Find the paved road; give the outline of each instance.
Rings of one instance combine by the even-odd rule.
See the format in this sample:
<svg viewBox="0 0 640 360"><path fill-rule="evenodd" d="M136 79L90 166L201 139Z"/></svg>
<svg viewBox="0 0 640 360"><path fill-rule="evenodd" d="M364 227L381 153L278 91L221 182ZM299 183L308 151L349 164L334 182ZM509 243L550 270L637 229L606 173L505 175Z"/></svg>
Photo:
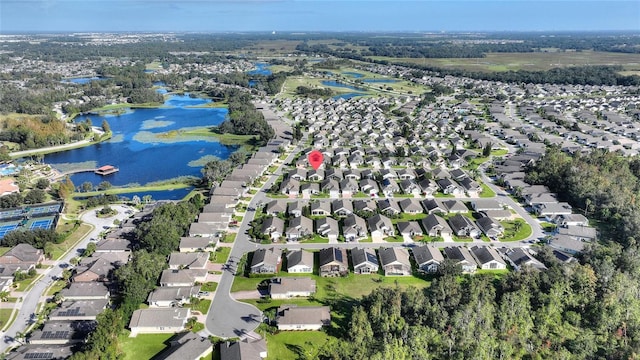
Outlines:
<svg viewBox="0 0 640 360"><path fill-rule="evenodd" d="M41 277L33 286L29 291L22 296L23 301L20 305L19 311L16 319L6 332L2 333L3 341L0 341L0 353L4 353L7 349L20 344L14 340L15 336L18 332L24 333L28 328L38 318L35 314L38 303L41 301L46 289L53 283L53 279L61 277L63 270L58 264L68 263L71 259L79 254L78 249L85 249L91 238L98 238L99 234L105 230L104 227L113 226L113 222L116 218L121 220L130 216L124 212L131 208L118 205L114 205L111 207L119 213L113 217L105 218L97 218L93 210L87 211L79 217L82 221L94 226L90 233L86 236L72 249L66 254L59 261L55 262L53 267L45 271Z"/></svg>

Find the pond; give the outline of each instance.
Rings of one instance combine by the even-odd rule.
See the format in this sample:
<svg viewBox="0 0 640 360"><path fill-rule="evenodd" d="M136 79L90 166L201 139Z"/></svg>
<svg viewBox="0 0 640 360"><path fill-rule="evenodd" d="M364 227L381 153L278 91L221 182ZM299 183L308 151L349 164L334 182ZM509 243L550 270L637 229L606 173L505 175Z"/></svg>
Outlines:
<svg viewBox="0 0 640 360"><path fill-rule="evenodd" d="M182 133L193 128L218 126L225 119L227 108L199 108L212 100L192 97L187 94L168 96L162 108L157 108L129 110L121 115L108 115L86 114L76 118L77 123L89 119L94 126L100 126L105 119L110 125L113 135L110 140L91 146L46 155L44 161L60 171L65 172L83 169L88 170L105 165L112 165L120 169L117 173L105 176L96 175L91 171L81 172L70 176L76 187L87 181L95 185L103 181L119 186L134 184L142 185L152 182L185 176L201 176L200 170L207 161L216 158L225 159L240 147L220 144L215 137L201 135L193 136Z"/></svg>
<svg viewBox="0 0 640 360"><path fill-rule="evenodd" d="M256 68L255 69L247 72L247 74L252 75L263 75L267 76L272 74L272 72L269 68L269 64L265 63L257 63L255 64Z"/></svg>
<svg viewBox="0 0 640 360"><path fill-rule="evenodd" d="M106 80L108 78L102 77L81 77L77 78L71 78L63 79L62 82L67 83L71 83L78 84L83 85L81 84L86 84L92 81Z"/></svg>
<svg viewBox="0 0 640 360"><path fill-rule="evenodd" d="M356 87L342 83L336 81L330 80L332 81L326 80L321 82L321 84L327 86L345 88L357 91L366 91L366 89L364 89Z"/></svg>
<svg viewBox="0 0 640 360"><path fill-rule="evenodd" d="M360 78L364 77L364 75L360 73L354 72L342 72L343 75L346 75L355 78Z"/></svg>

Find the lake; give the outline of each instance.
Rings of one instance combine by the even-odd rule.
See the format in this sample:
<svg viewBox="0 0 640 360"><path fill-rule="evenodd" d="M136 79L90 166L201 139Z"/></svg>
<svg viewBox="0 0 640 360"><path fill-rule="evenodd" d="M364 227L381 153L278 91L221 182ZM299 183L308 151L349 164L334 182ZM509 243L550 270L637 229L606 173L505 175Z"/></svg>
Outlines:
<svg viewBox="0 0 640 360"><path fill-rule="evenodd" d="M364 77L364 75L360 73L354 72L342 72L343 75L346 75L355 78L360 78Z"/></svg>
<svg viewBox="0 0 640 360"><path fill-rule="evenodd" d="M80 115L75 121L80 122L90 118L93 125L100 126L103 120L107 120L113 133L112 139L92 146L46 155L44 161L60 171L87 168L94 168L105 165L112 165L119 168L119 172L106 176L100 176L90 172L78 173L70 176L76 187L87 181L95 185L107 180L114 185L141 184L184 176L201 176L200 168L213 157L225 159L240 147L222 145L214 137L202 136L179 136L176 131L186 128L217 126L224 120L228 110L224 108L199 108L193 107L211 102L211 100L181 95L172 95L167 97L162 108L128 110L125 114L100 116L96 114Z"/></svg>
<svg viewBox="0 0 640 360"><path fill-rule="evenodd" d="M247 74L252 75L263 75L267 76L272 74L272 72L269 68L269 64L265 63L257 63L255 64L256 68L255 69L247 72Z"/></svg>
<svg viewBox="0 0 640 360"><path fill-rule="evenodd" d="M62 82L78 84L86 84L92 81L104 80L108 79L104 77L82 77L80 78L73 78L63 79Z"/></svg>
<svg viewBox="0 0 640 360"><path fill-rule="evenodd" d="M336 81L330 80L332 81L326 80L321 82L321 84L327 86L345 88L357 91L366 91L366 89L364 89L356 87L342 83Z"/></svg>

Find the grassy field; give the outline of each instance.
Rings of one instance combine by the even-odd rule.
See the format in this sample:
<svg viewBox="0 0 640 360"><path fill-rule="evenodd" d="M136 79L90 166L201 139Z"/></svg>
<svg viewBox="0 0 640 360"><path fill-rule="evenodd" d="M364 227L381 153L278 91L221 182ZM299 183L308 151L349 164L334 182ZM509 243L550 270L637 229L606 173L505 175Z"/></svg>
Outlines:
<svg viewBox="0 0 640 360"><path fill-rule="evenodd" d="M268 334L266 338L268 349L267 359L282 360L309 359L315 359L320 349L326 344L330 337L324 332L320 331L306 331L302 332L296 331L283 332L273 335Z"/></svg>
<svg viewBox="0 0 640 360"><path fill-rule="evenodd" d="M318 300L324 299L335 294L343 294L353 298L359 298L370 293L374 289L380 287L389 287L398 286L404 288L411 286L422 288L429 286L429 282L423 279L411 276L403 277L386 277L378 274L374 275L356 275L352 273L345 277L333 278L319 277L321 276L310 274L290 274L286 272L281 272L276 275L280 277L293 276L309 276L316 280L317 292L314 298ZM268 278L257 278L235 277L231 291L255 290L260 282Z"/></svg>
<svg viewBox="0 0 640 360"><path fill-rule="evenodd" d="M165 342L175 334L140 334L135 337L128 337L122 336L119 342L124 355L123 360L129 360L150 359L152 358L166 348Z"/></svg>
<svg viewBox="0 0 640 360"><path fill-rule="evenodd" d="M519 241L524 239L531 235L532 229L530 225L521 219L517 219L513 221L504 221L500 223L505 227L504 238L500 239L502 241ZM516 230L517 226L520 228ZM518 223L521 225L515 225Z"/></svg>
<svg viewBox="0 0 640 360"><path fill-rule="evenodd" d="M205 315L207 314L211 304L211 300L205 299L203 299L196 303L198 304L192 304L188 306L194 311L198 311L202 314Z"/></svg>
<svg viewBox="0 0 640 360"><path fill-rule="evenodd" d="M11 314L13 310L11 309L0 309L0 327L4 327L5 325L10 319Z"/></svg>
<svg viewBox="0 0 640 360"><path fill-rule="evenodd" d="M402 62L441 67L456 68L477 71L492 71L529 70L533 71L540 70L548 70L552 68L573 66L592 65L621 65L628 71L636 71L640 69L640 60L636 54L631 54L604 52L583 51L584 52L512 53L488 53L485 58L452 59L446 58L405 58L371 57L380 60L387 60L391 62Z"/></svg>
<svg viewBox="0 0 640 360"><path fill-rule="evenodd" d="M221 144L228 145L248 145L252 144L256 137L255 135L239 135L224 133L219 133L215 131L211 128L206 127L200 128L186 130L181 132L181 135L192 136L204 136L213 137L217 139Z"/></svg>
<svg viewBox="0 0 640 360"><path fill-rule="evenodd" d="M481 183L482 190L480 194L478 195L482 198L492 198L496 196L496 193L485 184L483 183Z"/></svg>
<svg viewBox="0 0 640 360"><path fill-rule="evenodd" d="M9 251L12 247L0 247L0 256L4 255L5 253Z"/></svg>
<svg viewBox="0 0 640 360"><path fill-rule="evenodd" d="M82 192L76 192L72 194L72 197L88 197L101 195L118 194L125 194L135 192L158 191L170 190L186 188L192 185L181 183L171 183L169 184L161 184L144 186L124 187L113 187L109 189L100 191Z"/></svg>
<svg viewBox="0 0 640 360"><path fill-rule="evenodd" d="M215 263L222 264L227 262L231 249L230 247L219 247L212 253L214 254L214 258L213 262Z"/></svg>
<svg viewBox="0 0 640 360"><path fill-rule="evenodd" d="M83 238L90 233L93 228L91 225L82 223L73 233L69 235L65 241L59 244L54 244L53 251L53 259L59 259L71 248L79 241Z"/></svg>

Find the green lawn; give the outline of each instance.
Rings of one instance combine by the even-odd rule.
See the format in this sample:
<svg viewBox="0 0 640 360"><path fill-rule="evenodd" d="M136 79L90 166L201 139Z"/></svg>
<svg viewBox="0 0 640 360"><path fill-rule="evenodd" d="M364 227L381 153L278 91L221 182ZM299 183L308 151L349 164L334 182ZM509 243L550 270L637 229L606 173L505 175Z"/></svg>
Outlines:
<svg viewBox="0 0 640 360"><path fill-rule="evenodd" d="M7 252L12 248L10 247L0 247L0 256L4 255Z"/></svg>
<svg viewBox="0 0 640 360"><path fill-rule="evenodd" d="M428 215L424 213L413 214L401 213L401 216L397 218L392 218L391 221L393 224L397 224L398 222L417 221L427 217Z"/></svg>
<svg viewBox="0 0 640 360"><path fill-rule="evenodd" d="M9 320L13 310L11 309L0 309L0 328L5 326Z"/></svg>
<svg viewBox="0 0 640 360"><path fill-rule="evenodd" d="M310 238L300 241L300 243L327 243L329 242L328 238L321 237L320 235L316 234L314 234L314 236Z"/></svg>
<svg viewBox="0 0 640 360"><path fill-rule="evenodd" d="M167 340L174 336L174 334L140 334L133 338L122 336L120 339L120 346L124 354L124 360L131 360L150 359L162 351L167 347L165 343Z"/></svg>
<svg viewBox="0 0 640 360"><path fill-rule="evenodd" d="M387 277L380 275L356 275L352 273L345 277L333 278L326 278L311 274L290 274L286 272L280 272L276 275L281 277L290 276L309 276L316 280L317 292L314 298L318 300L326 299L329 295L340 294L353 298L359 298L370 293L374 289L380 287L390 287L395 286L406 287L413 286L423 288L428 286L429 282L419 278L411 276L403 277ZM268 278L257 278L235 277L231 291L255 290L260 282Z"/></svg>
<svg viewBox="0 0 640 360"><path fill-rule="evenodd" d="M268 334L266 339L267 343L267 360L286 360L309 359L313 359L317 358L319 350L326 344L330 337L325 333L321 331L284 331L274 335Z"/></svg>
<svg viewBox="0 0 640 360"><path fill-rule="evenodd" d="M382 240L384 240L388 242L404 242L404 238L400 235L398 235L394 237L386 237Z"/></svg>
<svg viewBox="0 0 640 360"><path fill-rule="evenodd" d="M207 291L212 292L216 290L218 284L214 282L208 282L206 283L201 285L201 291Z"/></svg>
<svg viewBox="0 0 640 360"><path fill-rule="evenodd" d="M490 188L486 184L482 183L481 184L482 190L480 194L478 195L482 198L492 198L496 196L496 193Z"/></svg>
<svg viewBox="0 0 640 360"><path fill-rule="evenodd" d="M67 282L62 280L59 280L55 282L49 288L46 294L48 296L52 296L54 295L61 290L67 285Z"/></svg>
<svg viewBox="0 0 640 360"><path fill-rule="evenodd" d="M221 241L221 242L226 243L232 243L234 242L237 235L237 233L227 233L223 238Z"/></svg>
<svg viewBox="0 0 640 360"><path fill-rule="evenodd" d="M53 249L53 253L52 255L53 259L60 259L68 250L76 245L76 243L82 239L90 233L93 228L91 225L83 223L72 233L65 239L65 241L59 244L54 244Z"/></svg>
<svg viewBox="0 0 640 360"><path fill-rule="evenodd" d="M213 262L216 263L221 264L226 263L228 258L231 251L231 247L219 247L212 253L214 256Z"/></svg>
<svg viewBox="0 0 640 360"><path fill-rule="evenodd" d="M524 239L531 235L532 231L531 226L522 219L518 219L511 221L502 221L501 223L505 229L504 236L500 241L519 241ZM520 228L516 232L516 223L521 223Z"/></svg>
<svg viewBox="0 0 640 360"><path fill-rule="evenodd" d="M492 156L503 156L509 153L507 149L498 149L496 150L492 150L491 153Z"/></svg>
<svg viewBox="0 0 640 360"><path fill-rule="evenodd" d="M198 300L196 304L190 304L189 307L194 311L198 311L203 314L207 314L211 304L211 300L207 299L201 299L199 302Z"/></svg>

